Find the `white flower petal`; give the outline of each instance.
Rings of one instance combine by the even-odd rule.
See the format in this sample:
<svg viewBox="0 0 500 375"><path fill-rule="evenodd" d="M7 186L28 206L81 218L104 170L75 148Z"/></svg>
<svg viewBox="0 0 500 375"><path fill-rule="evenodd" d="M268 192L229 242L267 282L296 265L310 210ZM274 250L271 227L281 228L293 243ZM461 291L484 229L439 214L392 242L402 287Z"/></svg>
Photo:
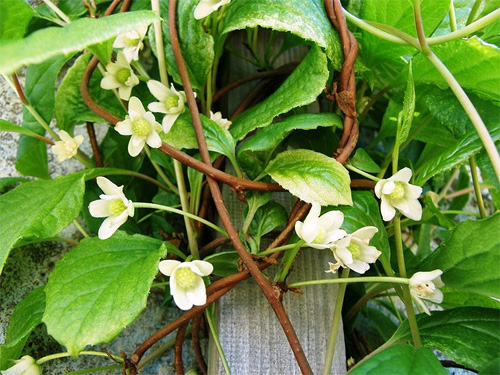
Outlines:
<svg viewBox="0 0 500 375"><path fill-rule="evenodd" d="M199 271L199 273L198 274L202 276L206 276L210 275L213 271L213 265L210 263L206 261L196 260L192 261L192 262L196 267Z"/></svg>
<svg viewBox="0 0 500 375"><path fill-rule="evenodd" d="M200 306L205 304L206 302L207 297L206 292L206 288L202 278L199 278L194 287L187 290L186 289L186 294L188 299L193 305Z"/></svg>
<svg viewBox="0 0 500 375"><path fill-rule="evenodd" d="M389 221L393 219L395 215L396 211L394 207L390 204L389 199L383 195L381 197L381 211L382 217L384 221Z"/></svg>
<svg viewBox="0 0 500 375"><path fill-rule="evenodd" d="M172 272L182 263L180 261L172 260L164 260L160 262L158 267L159 267L160 272L167 276L171 276Z"/></svg>
<svg viewBox="0 0 500 375"><path fill-rule="evenodd" d="M412 173L411 169L406 167L405 167L389 178L389 180L396 181L407 182L411 179Z"/></svg>
<svg viewBox="0 0 500 375"><path fill-rule="evenodd" d="M154 148L158 148L162 146L162 141L160 137L156 131L152 131L148 137L146 138L146 142L150 147Z"/></svg>
<svg viewBox="0 0 500 375"><path fill-rule="evenodd" d="M117 58L116 61L118 65L121 65L125 67L130 68L130 65L123 52L121 51L120 50L117 54Z"/></svg>
<svg viewBox="0 0 500 375"><path fill-rule="evenodd" d="M176 293L171 293L173 297L175 304L182 310L189 310L192 308L193 304L189 299L186 292L182 290L178 289ZM171 284L172 286L172 280L171 282L170 286Z"/></svg>
<svg viewBox="0 0 500 375"><path fill-rule="evenodd" d="M115 125L115 129L119 134L124 135L131 135L133 134L132 127L132 121L128 118L124 120L119 122Z"/></svg>
<svg viewBox="0 0 500 375"><path fill-rule="evenodd" d="M179 113L174 113L176 114L166 114L162 121L163 131L166 135L168 133L173 125L177 119L179 115Z"/></svg>
<svg viewBox="0 0 500 375"><path fill-rule="evenodd" d="M199 20L206 17L210 15L214 10L211 3L207 2L206 2L202 0L198 4L195 9L194 14L194 18L198 20Z"/></svg>
<svg viewBox="0 0 500 375"><path fill-rule="evenodd" d="M131 94L132 88L133 87L121 86L118 89L119 97L123 100L129 100Z"/></svg>
<svg viewBox="0 0 500 375"><path fill-rule="evenodd" d="M319 218L321 210L321 205L316 203L313 203L311 208L307 216L306 217L305 222L318 218Z"/></svg>
<svg viewBox="0 0 500 375"><path fill-rule="evenodd" d="M129 154L133 157L137 156L143 150L145 143L145 138L143 137L137 137L133 134L128 145L128 150Z"/></svg>
<svg viewBox="0 0 500 375"><path fill-rule="evenodd" d="M393 207L394 207L404 214L407 215L408 211L409 213L410 207L409 203L406 199L402 199L400 200L395 201L393 200L389 200Z"/></svg>
<svg viewBox="0 0 500 375"><path fill-rule="evenodd" d="M326 213L319 218L319 225L323 227L324 227L327 232L331 230L338 229L339 229L343 222L344 218L344 214L340 211L331 211Z"/></svg>
<svg viewBox="0 0 500 375"><path fill-rule="evenodd" d="M306 243L311 244L316 238L320 233L320 230L319 221L316 217L315 219L307 220L303 223L301 235L302 235L302 238Z"/></svg>
<svg viewBox="0 0 500 375"><path fill-rule="evenodd" d="M134 111L137 115L142 116L146 113L146 112L143 105L139 98L135 97L131 97L129 101L129 111Z"/></svg>
<svg viewBox="0 0 500 375"><path fill-rule="evenodd" d="M78 135L74 137L73 140L75 144L75 145L77 148L82 144L84 140L84 136L82 135Z"/></svg>
<svg viewBox="0 0 500 375"><path fill-rule="evenodd" d="M107 195L114 195L123 196L123 186L118 187L118 186L105 177L100 176L96 178L96 181L100 189Z"/></svg>
<svg viewBox="0 0 500 375"><path fill-rule="evenodd" d="M349 268L356 272L360 274L364 274L370 267L369 264L362 261L358 259L356 259L351 263L346 265L349 267Z"/></svg>
<svg viewBox="0 0 500 375"><path fill-rule="evenodd" d="M378 228L374 226L368 226L361 228L356 231L352 233L352 236L357 238L361 240L371 240L376 233L378 232Z"/></svg>
<svg viewBox="0 0 500 375"><path fill-rule="evenodd" d="M405 187L405 197L409 199L418 199L420 196L422 192L422 187L410 184L406 184Z"/></svg>
<svg viewBox="0 0 500 375"><path fill-rule="evenodd" d="M346 248L344 247L336 247L335 250L334 250L339 259L342 260L343 264L349 265L354 262L353 261L352 253Z"/></svg>
<svg viewBox="0 0 500 375"><path fill-rule="evenodd" d="M324 239L324 243L327 244L337 241L343 238L347 235L346 231L339 229L337 230L332 230L328 232L327 233Z"/></svg>
<svg viewBox="0 0 500 375"><path fill-rule="evenodd" d="M405 214L405 216L411 219L416 221L420 221L422 217L422 207L419 201L417 200L410 200L408 201L407 202L408 206L408 210Z"/></svg>
<svg viewBox="0 0 500 375"><path fill-rule="evenodd" d="M116 220L116 218L112 216L105 218L99 229L98 234L99 239L104 240L110 238L116 231L126 220L126 216L125 215L125 220L119 221L121 220Z"/></svg>
<svg viewBox="0 0 500 375"><path fill-rule="evenodd" d="M148 105L148 109L153 112L158 113L167 113L167 110L164 102L153 102Z"/></svg>
<svg viewBox="0 0 500 375"><path fill-rule="evenodd" d="M381 197L383 188L387 181L388 180L383 179L379 181L378 181L375 186L374 191L376 196L380 199Z"/></svg>
<svg viewBox="0 0 500 375"><path fill-rule="evenodd" d="M100 87L107 90L115 89L123 85L112 75L107 75L102 79L100 83Z"/></svg>
<svg viewBox="0 0 500 375"><path fill-rule="evenodd" d="M164 102L168 96L169 94L169 89L164 85L160 82L155 80L149 80L147 83L148 88L154 97L160 101L160 102Z"/></svg>
<svg viewBox="0 0 500 375"><path fill-rule="evenodd" d="M394 181L387 181L384 185L382 189L382 194L390 194L394 192L396 186Z"/></svg>
<svg viewBox="0 0 500 375"><path fill-rule="evenodd" d="M107 217L111 215L110 211L109 210L109 205L110 201L102 200L97 200L89 203L89 206L88 206L91 216L98 218L99 217Z"/></svg>

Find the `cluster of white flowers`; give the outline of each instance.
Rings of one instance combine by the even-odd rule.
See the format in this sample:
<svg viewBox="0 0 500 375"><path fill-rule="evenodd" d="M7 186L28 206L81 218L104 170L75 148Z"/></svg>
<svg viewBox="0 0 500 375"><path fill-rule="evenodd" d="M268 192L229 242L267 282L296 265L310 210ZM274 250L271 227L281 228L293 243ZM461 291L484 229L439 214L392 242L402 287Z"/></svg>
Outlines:
<svg viewBox="0 0 500 375"><path fill-rule="evenodd" d="M369 269L369 263L374 263L381 254L374 246L369 246L369 242L378 231L377 227L369 226L362 228L351 234L347 234L344 230L340 229L344 219L344 214L340 211L331 211L320 216L321 207L318 203L313 203L312 207L304 222L298 221L295 226L297 234L308 246L319 249L330 249L338 263L330 263L330 269L326 272L335 272L341 267L347 267L357 272L362 274Z"/></svg>
<svg viewBox="0 0 500 375"><path fill-rule="evenodd" d="M19 360L14 361L15 365L11 367L6 370L1 371L1 375L42 375L42 370L36 363L35 359L30 356L26 355Z"/></svg>

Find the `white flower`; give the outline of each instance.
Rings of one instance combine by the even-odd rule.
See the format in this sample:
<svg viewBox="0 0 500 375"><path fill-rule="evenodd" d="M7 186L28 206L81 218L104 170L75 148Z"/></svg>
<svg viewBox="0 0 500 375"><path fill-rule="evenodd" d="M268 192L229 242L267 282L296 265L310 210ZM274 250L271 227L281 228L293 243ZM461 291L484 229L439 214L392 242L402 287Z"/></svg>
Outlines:
<svg viewBox="0 0 500 375"><path fill-rule="evenodd" d="M123 48L123 52L128 61L135 60L139 60L139 51L144 47L143 40L146 34L148 28L145 26L138 29L122 33L118 35L113 44L113 48Z"/></svg>
<svg viewBox="0 0 500 375"><path fill-rule="evenodd" d="M200 1L196 7L194 13L194 18L197 19L201 19L206 17L223 5L229 4L231 0L200 0Z"/></svg>
<svg viewBox="0 0 500 375"><path fill-rule="evenodd" d="M160 82L153 80L149 80L147 83L149 89L152 94L160 102L153 102L148 105L148 109L153 112L163 113L166 114L162 121L163 131L168 134L172 126L180 114L184 113L186 98L184 91L177 92L172 83L170 89L168 88Z"/></svg>
<svg viewBox="0 0 500 375"><path fill-rule="evenodd" d="M134 73L127 59L122 51L118 51L116 62L111 62L106 65L106 72L104 72L104 78L102 79L100 84L101 88L109 90L117 88L120 98L124 100L129 100L131 93L133 87L139 84L139 79Z"/></svg>
<svg viewBox="0 0 500 375"><path fill-rule="evenodd" d="M338 211L331 211L326 213L320 217L321 207L318 203L313 203L311 209L304 222L297 221L295 225L295 230L300 238L310 247L321 249L330 248L334 242L345 236L346 232L343 230L339 229L343 222L344 217L342 212Z"/></svg>
<svg viewBox="0 0 500 375"><path fill-rule="evenodd" d="M417 272L410 278L409 283L410 291L412 296L426 314L431 315L426 305L421 299L425 299L435 303L440 304L443 300L443 292L437 288L445 286L440 277L443 273L440 269L428 272Z"/></svg>
<svg viewBox="0 0 500 375"><path fill-rule="evenodd" d="M160 124L156 122L154 115L150 112L146 112L140 100L135 97L131 97L129 103L129 114L124 121L118 122L115 127L115 130L122 135L131 135L128 147L129 154L134 157L140 153L146 143L153 148L157 148L161 147L162 143L161 139L158 133L162 131Z"/></svg>
<svg viewBox="0 0 500 375"><path fill-rule="evenodd" d="M375 187L375 193L377 197L381 199L381 210L382 216L385 221L390 221L395 215L397 209L404 215L409 218L417 221L421 219L422 215L422 207L418 200L422 192L422 188L408 183L412 175L412 170L408 168L404 168L388 179L383 179L378 182Z"/></svg>
<svg viewBox="0 0 500 375"><path fill-rule="evenodd" d="M224 118L222 118L222 116L221 112L217 112L214 114L211 110L210 112L210 119L216 123L224 129L228 130L232 123L232 122Z"/></svg>
<svg viewBox="0 0 500 375"><path fill-rule="evenodd" d="M105 177L97 177L97 184L105 194L100 194L100 199L89 203L89 213L94 217L107 217L101 225L98 232L98 237L103 240L111 237L120 226L126 222L128 216L133 217L134 213L134 209L132 201L127 199L123 192L123 186L118 187Z"/></svg>
<svg viewBox="0 0 500 375"><path fill-rule="evenodd" d="M176 304L180 309L185 310L191 309L193 305L200 306L205 304L207 299L206 292L206 288L202 276L207 276L211 274L213 270L213 266L209 262L197 260L182 263L174 260L164 260L159 263L159 271L170 277L170 293L173 297Z"/></svg>
<svg viewBox="0 0 500 375"><path fill-rule="evenodd" d="M42 375L42 370L36 363L35 359L30 356L23 356L20 360L16 360L15 365L1 372L2 375Z"/></svg>
<svg viewBox="0 0 500 375"><path fill-rule="evenodd" d="M347 267L360 274L364 273L370 268L369 264L375 262L382 253L373 246L369 246L369 242L378 231L376 227L372 226L368 226L360 229L335 242L332 249L334 256L338 263L334 264L330 263L330 268L327 272L335 272L340 266Z"/></svg>
<svg viewBox="0 0 500 375"><path fill-rule="evenodd" d="M77 154L78 148L82 143L84 139L84 135L78 135L72 138L66 131L62 130L58 132L58 134L62 141L56 141L54 146L51 147L51 151L57 156L57 161L60 162L71 158Z"/></svg>

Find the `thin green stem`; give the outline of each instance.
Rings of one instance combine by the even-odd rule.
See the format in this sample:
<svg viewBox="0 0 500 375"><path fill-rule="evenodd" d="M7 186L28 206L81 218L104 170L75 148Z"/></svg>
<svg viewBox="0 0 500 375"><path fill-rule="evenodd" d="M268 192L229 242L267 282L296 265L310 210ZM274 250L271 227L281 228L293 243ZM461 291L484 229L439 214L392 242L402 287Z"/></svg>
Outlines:
<svg viewBox="0 0 500 375"><path fill-rule="evenodd" d="M180 194L178 189L170 180L166 175L159 164L154 161L153 161L151 153L149 146L145 145L144 149L151 163L158 174L163 180L166 184L170 190L176 194Z"/></svg>
<svg viewBox="0 0 500 375"><path fill-rule="evenodd" d="M208 324L218 352L224 369L226 374L227 375L231 375L231 371L228 364L224 351L220 342L218 333L216 325L214 320L213 315L209 308L205 310L205 315L207 319Z"/></svg>
<svg viewBox="0 0 500 375"><path fill-rule="evenodd" d="M78 221L79 220L75 219L73 221L74 224L80 232L84 237L89 237L89 234Z"/></svg>
<svg viewBox="0 0 500 375"><path fill-rule="evenodd" d="M39 359L36 362L37 365L41 365L49 361L56 359L63 358L71 356L72 355L68 352L60 352L62 353L57 353L46 356ZM109 354L110 355L116 360L120 362L124 361L123 360L122 358L116 355L110 354L103 352L93 351L83 351L79 353L79 355L94 356L109 357Z"/></svg>
<svg viewBox="0 0 500 375"><path fill-rule="evenodd" d="M347 285L342 283L338 288L335 304L332 322L327 349L325 356L325 360L323 370L323 375L330 375L333 359L335 352L338 333L342 312L342 308L346 289ZM344 278L348 278L350 270L349 268L344 268L340 277L346 279Z"/></svg>
<svg viewBox="0 0 500 375"><path fill-rule="evenodd" d="M121 98L120 97L117 89L112 89L112 91L123 109L127 112L128 112ZM103 77L104 76L106 71L104 67L103 67L101 63L99 63L97 67Z"/></svg>
<svg viewBox="0 0 500 375"><path fill-rule="evenodd" d="M168 81L167 68L165 58L164 46L163 41L161 21L154 22L155 42L156 46L158 63L160 75L160 79L163 84L168 87ZM151 0L151 6L153 11L160 15L160 9L159 0Z"/></svg>
<svg viewBox="0 0 500 375"><path fill-rule="evenodd" d="M77 375L91 373L91 374L97 372L110 370L119 369L120 369L124 366L117 364L119 365L114 365L99 367L90 368L74 371L69 372L64 375Z"/></svg>
<svg viewBox="0 0 500 375"><path fill-rule="evenodd" d="M388 341L370 353L366 356L359 362L353 367L351 369L352 371L355 367L356 368L359 366L363 363L367 361L371 358L384 350L385 350L393 345L393 343L389 341Z"/></svg>
<svg viewBox="0 0 500 375"><path fill-rule="evenodd" d="M305 242L305 241L301 240L296 243L294 247L287 255L287 257L285 262L278 280L283 283L295 259L300 248L304 246Z"/></svg>
<svg viewBox="0 0 500 375"><path fill-rule="evenodd" d="M470 13L467 19L466 24L467 25L471 24L474 20L479 12L481 4L482 4L482 0L475 0Z"/></svg>
<svg viewBox="0 0 500 375"><path fill-rule="evenodd" d="M214 224L198 216L192 214L188 212L171 207L157 204L141 202L133 202L133 206L137 208L147 208L166 211L178 214L200 222L215 230L224 236L228 238L226 231Z"/></svg>
<svg viewBox="0 0 500 375"><path fill-rule="evenodd" d="M148 176L138 172L122 169L115 169L113 168L110 172L106 171L105 175L125 175L140 178L153 184L154 184L163 190L167 191L171 191L171 189L160 182ZM175 185L173 187L176 189ZM174 194L176 191L175 189Z"/></svg>
<svg viewBox="0 0 500 375"><path fill-rule="evenodd" d="M56 141L60 141L60 137L53 131L47 123L36 110L31 104L25 104L26 108L37 121Z"/></svg>
<svg viewBox="0 0 500 375"><path fill-rule="evenodd" d="M451 0L450 4L449 13L448 11L450 22L450 28L452 32L456 31L457 29L457 24L455 10L454 4L454 0Z"/></svg>
<svg viewBox="0 0 500 375"><path fill-rule="evenodd" d="M372 277L366 277L346 278L328 279L324 279L305 281L297 282L287 285L290 287L297 287L313 285L330 284L337 284L360 283L370 282L379 283L390 283L405 284L409 284L409 279L405 278L395 277L374 276Z"/></svg>
<svg viewBox="0 0 500 375"><path fill-rule="evenodd" d="M474 189L477 202L478 205L481 218L486 218L487 216L486 210L484 204L483 197L482 197L478 174L477 169L477 165L475 160L475 156L471 156L469 160Z"/></svg>
<svg viewBox="0 0 500 375"><path fill-rule="evenodd" d="M169 280L164 282L152 283L151 288L162 288L170 284Z"/></svg>
<svg viewBox="0 0 500 375"><path fill-rule="evenodd" d="M355 167L348 163L347 163L343 165L348 169L361 175L371 180L376 182L380 181L380 178L377 177L363 171Z"/></svg>
<svg viewBox="0 0 500 375"><path fill-rule="evenodd" d="M294 244L283 245L285 246L276 247L268 250L266 250L257 254L259 256L264 256L277 252L293 249L296 245L296 243L292 243Z"/></svg>
<svg viewBox="0 0 500 375"><path fill-rule="evenodd" d="M448 191L452 185L455 180L458 176L460 172L460 167L457 167L445 185L442 189L439 194L439 201L441 201L446 195Z"/></svg>
<svg viewBox="0 0 500 375"><path fill-rule="evenodd" d="M65 13L49 0L43 0L46 5L51 9L67 24L71 23L71 21L67 15Z"/></svg>
<svg viewBox="0 0 500 375"><path fill-rule="evenodd" d="M423 55L433 64L436 69L448 84L463 107L474 126L486 150L494 168L498 180L500 181L500 156L497 150L494 142L489 132L479 114L467 95L453 75L437 56L432 52L427 43L423 29L420 6L420 0L414 0L414 13L417 32Z"/></svg>
<svg viewBox="0 0 500 375"><path fill-rule="evenodd" d="M440 212L445 215L450 214L459 215L474 216L480 218L481 216L481 214L479 213L467 211L455 210L444 210Z"/></svg>
<svg viewBox="0 0 500 375"><path fill-rule="evenodd" d="M132 60L131 64L138 72L143 78L146 81L150 80L151 78L147 71L146 71L144 67L140 61L136 61ZM140 78L139 76L138 78Z"/></svg>
<svg viewBox="0 0 500 375"><path fill-rule="evenodd" d="M419 331L416 319L412 301L410 292L409 285L405 285L403 288L403 292L404 302L406 306L408 320L414 344L417 349L421 346L421 340ZM400 275L401 277L406 278L407 276L405 263L403 250L401 230L401 217L400 213L397 213L394 219L394 226L395 242L398 266Z"/></svg>

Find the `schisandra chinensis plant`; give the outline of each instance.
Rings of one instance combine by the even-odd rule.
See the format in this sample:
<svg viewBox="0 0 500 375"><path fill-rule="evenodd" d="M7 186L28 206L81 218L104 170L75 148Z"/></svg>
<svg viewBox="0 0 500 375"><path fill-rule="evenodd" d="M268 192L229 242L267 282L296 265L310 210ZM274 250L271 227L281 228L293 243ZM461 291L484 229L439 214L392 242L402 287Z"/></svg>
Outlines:
<svg viewBox="0 0 500 375"><path fill-rule="evenodd" d="M58 0L0 0L0 72L2 76L0 134L0 374L163 374L175 367L175 374L333 374L448 374L447 366L482 374L499 373L500 223L500 157L497 150L500 133L500 11L497 0L270 0ZM254 327L270 327L268 337Z"/></svg>

